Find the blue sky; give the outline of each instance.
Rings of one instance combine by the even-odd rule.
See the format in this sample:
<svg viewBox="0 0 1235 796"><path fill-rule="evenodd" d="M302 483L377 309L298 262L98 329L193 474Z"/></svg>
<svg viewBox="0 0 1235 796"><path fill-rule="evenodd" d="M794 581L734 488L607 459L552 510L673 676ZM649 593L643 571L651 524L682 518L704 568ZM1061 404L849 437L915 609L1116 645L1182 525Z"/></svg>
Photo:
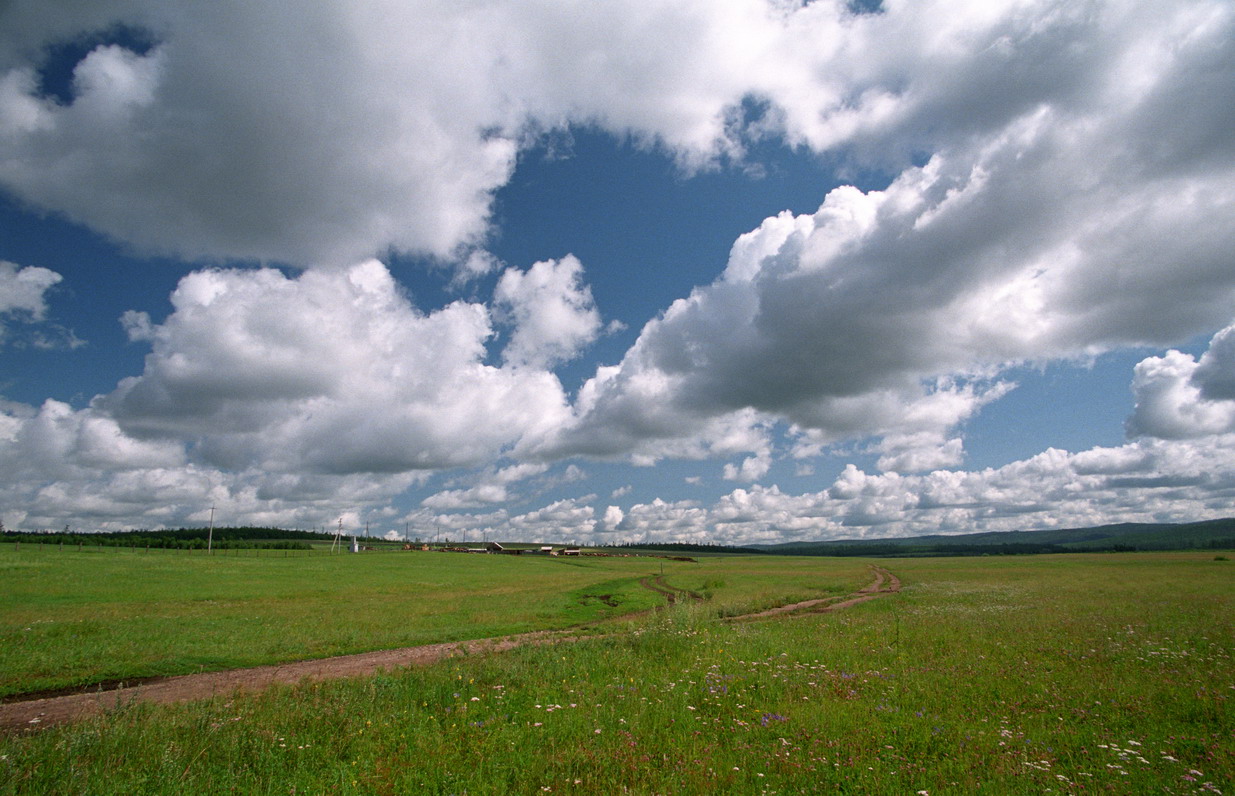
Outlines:
<svg viewBox="0 0 1235 796"><path fill-rule="evenodd" d="M202 524L210 510L225 524L369 528L375 533L591 542L647 540L741 543L1061 527L1128 521L1179 521L1231 515L1235 482L1235 152L1235 10L1218 0L1081 4L1062 12L1051 3L884 3L872 14L841 2L478 3L307 3L303 14L224 3L208 14L135 0L71 10L18 1L0 12L0 357L0 517L8 528L124 529Z"/></svg>

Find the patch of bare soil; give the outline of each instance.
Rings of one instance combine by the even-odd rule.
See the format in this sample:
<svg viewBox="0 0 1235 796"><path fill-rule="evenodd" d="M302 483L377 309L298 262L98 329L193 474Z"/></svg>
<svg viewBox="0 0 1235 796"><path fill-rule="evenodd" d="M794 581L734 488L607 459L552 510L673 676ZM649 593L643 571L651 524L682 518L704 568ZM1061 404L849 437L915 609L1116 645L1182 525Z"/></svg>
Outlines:
<svg viewBox="0 0 1235 796"><path fill-rule="evenodd" d="M662 576L647 576L639 580L640 585L645 588L658 593L666 599L667 605L675 605L679 599L688 598L695 601L700 601L704 598L694 592L669 585Z"/></svg>
<svg viewBox="0 0 1235 796"><path fill-rule="evenodd" d="M434 644L252 668L169 677L132 686L9 702L0 706L0 730L17 731L39 729L97 714L135 702L172 703L228 695L239 690L256 691L277 683L294 684L302 681L366 676L399 668L429 665L459 655L503 651L530 644L550 644L577 640L579 636L567 631L551 632L545 631L481 640ZM847 597L812 600L729 619L755 619L813 609L817 612L837 610L900 590L899 580L885 570L874 566L875 581L860 591ZM644 587L663 595L670 606L681 598L702 599L698 594L668 585L663 578L650 576L639 581Z"/></svg>

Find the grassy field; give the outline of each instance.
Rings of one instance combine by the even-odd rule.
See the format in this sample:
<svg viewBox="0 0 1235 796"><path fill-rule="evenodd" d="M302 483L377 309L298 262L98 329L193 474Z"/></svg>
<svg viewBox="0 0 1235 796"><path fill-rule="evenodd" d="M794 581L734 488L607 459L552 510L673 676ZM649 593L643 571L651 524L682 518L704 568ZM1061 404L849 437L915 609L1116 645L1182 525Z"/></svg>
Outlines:
<svg viewBox="0 0 1235 796"><path fill-rule="evenodd" d="M718 558L665 567L666 583L713 596L617 626L621 632L575 643L478 656L360 680L310 684L175 706L133 705L97 719L28 735L0 737L0 793L855 793L1228 793L1235 778L1235 568L1212 554L1139 554L881 560L905 585L901 592L833 614L720 623L719 614L851 589L867 578L864 562L847 559ZM521 571L546 621L565 621L563 605L581 606L580 589L659 573L659 564L635 559L597 559L594 567L542 560ZM432 556L426 567L477 567L474 582L443 587L463 591L505 578L522 559ZM319 604L337 608L394 598L396 577L355 571L368 597L341 586ZM251 584L254 608L264 595L293 604L311 581L289 576L282 586ZM207 568L186 579L206 591L225 574ZM341 567L422 566L355 556ZM66 589L60 603L77 609L100 603L100 591L74 600ZM230 588L243 593L242 576Z"/></svg>
<svg viewBox="0 0 1235 796"><path fill-rule="evenodd" d="M743 564L719 557L704 565L650 558L502 556L412 552L308 557L206 555L199 553L104 548L96 552L4 545L0 555L0 696L161 676L241 667L432 643L576 626L661 606L665 600L638 582L648 576L681 577L681 586L710 595L717 609L733 612L855 589L867 575L861 562L827 566L780 558Z"/></svg>
<svg viewBox="0 0 1235 796"><path fill-rule="evenodd" d="M589 566L561 566L545 558L470 556L428 553L345 555L301 558L208 556L190 553L34 551L0 553L0 695L104 682L236 667L574 625L658 604L658 598L638 585L638 576L652 570L652 563L630 564L631 559L589 559Z"/></svg>

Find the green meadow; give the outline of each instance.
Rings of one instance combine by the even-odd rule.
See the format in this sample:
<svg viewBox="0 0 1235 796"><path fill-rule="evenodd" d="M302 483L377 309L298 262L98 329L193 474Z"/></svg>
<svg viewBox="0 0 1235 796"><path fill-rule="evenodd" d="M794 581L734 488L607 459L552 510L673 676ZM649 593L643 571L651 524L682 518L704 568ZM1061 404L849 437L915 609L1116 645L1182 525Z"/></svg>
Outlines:
<svg viewBox="0 0 1235 796"><path fill-rule="evenodd" d="M309 557L253 556L113 548L81 553L72 548L3 545L0 556L0 696L317 658L438 642L485 638L531 631L584 626L664 605L664 598L638 583L643 577L673 576L675 586L708 596L716 609L735 613L854 590L868 577L863 563L846 562L825 567L805 559L711 559L702 565L643 557L589 557L501 556L419 552L398 552Z"/></svg>
<svg viewBox="0 0 1235 796"><path fill-rule="evenodd" d="M0 737L0 793L834 793L873 794L1022 793L1230 793L1235 776L1235 564L1210 553L1148 553L879 560L903 582L901 592L832 613L725 622L720 617L800 600L850 593L871 579L867 561L823 558L715 557L693 563L631 558L564 559L395 553L294 560L116 554L22 554L2 558L5 685L13 694L55 683L209 667L585 624L591 634L570 643L455 658L435 665L351 680L307 683L171 706L134 704L79 723ZM706 599L679 599L673 608L620 618L665 600L638 582L663 568L663 583Z"/></svg>

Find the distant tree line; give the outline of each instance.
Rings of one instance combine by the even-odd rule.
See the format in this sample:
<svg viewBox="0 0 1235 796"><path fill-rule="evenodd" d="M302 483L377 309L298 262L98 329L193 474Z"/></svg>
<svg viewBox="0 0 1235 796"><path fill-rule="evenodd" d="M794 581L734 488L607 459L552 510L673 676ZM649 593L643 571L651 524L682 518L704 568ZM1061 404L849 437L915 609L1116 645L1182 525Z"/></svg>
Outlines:
<svg viewBox="0 0 1235 796"><path fill-rule="evenodd" d="M63 531L6 531L0 538L0 542L24 542L121 547L143 547L177 549L207 549L209 528L193 528L107 532L77 532L67 529ZM313 541L331 541L333 534L265 527L222 527L214 529L212 545L215 549L253 549L304 550L311 549Z"/></svg>
<svg viewBox="0 0 1235 796"><path fill-rule="evenodd" d="M910 545L873 542L779 549L775 551L777 555L856 557L924 557L1017 555L1075 553L1104 553L1150 551L1185 549L1235 549L1235 538L1214 540L1202 544L1169 546L1158 544L1137 545L1125 542L1071 546L1047 543L963 544Z"/></svg>
<svg viewBox="0 0 1235 796"><path fill-rule="evenodd" d="M945 556L1012 555L1078 552L1059 545L1044 543L966 544L946 544L911 546L873 542L869 543L839 544L833 546L798 549L788 549L776 552L786 555L830 556L845 557L910 557Z"/></svg>

